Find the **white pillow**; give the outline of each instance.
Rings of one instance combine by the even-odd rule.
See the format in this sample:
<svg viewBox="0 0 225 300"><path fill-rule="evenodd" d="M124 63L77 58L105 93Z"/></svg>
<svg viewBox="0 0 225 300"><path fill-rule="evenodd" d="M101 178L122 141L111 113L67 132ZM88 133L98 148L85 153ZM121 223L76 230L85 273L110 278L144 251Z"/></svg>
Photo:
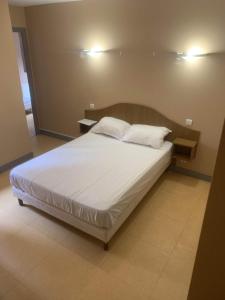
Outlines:
<svg viewBox="0 0 225 300"><path fill-rule="evenodd" d="M154 148L158 149L163 145L164 139L168 134L172 131L165 127L152 126L148 125L143 125L135 124L130 127L130 128L125 135L122 140L126 142L130 142L138 144L150 146Z"/></svg>
<svg viewBox="0 0 225 300"><path fill-rule="evenodd" d="M108 135L118 139L122 139L122 138L130 127L130 124L122 120L116 118L110 117L103 117L91 130L91 132Z"/></svg>

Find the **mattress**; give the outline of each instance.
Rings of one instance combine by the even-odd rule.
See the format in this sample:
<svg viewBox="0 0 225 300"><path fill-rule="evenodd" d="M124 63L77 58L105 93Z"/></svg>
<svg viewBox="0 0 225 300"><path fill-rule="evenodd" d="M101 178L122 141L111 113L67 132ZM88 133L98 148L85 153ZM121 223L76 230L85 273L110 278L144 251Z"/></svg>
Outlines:
<svg viewBox="0 0 225 300"><path fill-rule="evenodd" d="M18 190L25 196L29 195L77 218L89 224L99 227L108 229L112 227L135 198L154 178L159 171L166 169L170 162L172 149L172 143L166 141L160 149L155 149L145 146L121 142L113 138L92 133L87 133L81 137L31 160L13 169L10 174L10 180L16 195Z"/></svg>

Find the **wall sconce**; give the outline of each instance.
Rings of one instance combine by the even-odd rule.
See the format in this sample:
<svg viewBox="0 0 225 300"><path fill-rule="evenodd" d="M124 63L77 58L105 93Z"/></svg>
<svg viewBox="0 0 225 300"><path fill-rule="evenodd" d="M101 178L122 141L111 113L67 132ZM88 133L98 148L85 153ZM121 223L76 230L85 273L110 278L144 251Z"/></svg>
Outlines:
<svg viewBox="0 0 225 300"><path fill-rule="evenodd" d="M193 48L188 51L186 52L178 52L177 55L177 59L180 60L191 61L189 62L196 60L197 58L205 56L206 54L203 53L202 49L198 48Z"/></svg>
<svg viewBox="0 0 225 300"><path fill-rule="evenodd" d="M81 57L89 56L95 58L101 56L101 53L102 55L105 51L103 50L99 47L93 47L95 48L81 50Z"/></svg>

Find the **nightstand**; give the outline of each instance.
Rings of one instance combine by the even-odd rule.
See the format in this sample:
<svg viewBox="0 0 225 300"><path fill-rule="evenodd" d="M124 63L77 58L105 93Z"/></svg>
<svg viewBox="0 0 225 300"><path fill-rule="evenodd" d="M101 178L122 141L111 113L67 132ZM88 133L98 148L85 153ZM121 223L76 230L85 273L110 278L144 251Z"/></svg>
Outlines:
<svg viewBox="0 0 225 300"><path fill-rule="evenodd" d="M175 161L175 164L177 159L181 159L187 161L193 160L196 154L198 142L197 141L181 138L176 138L173 142L174 147L173 156L173 157Z"/></svg>
<svg viewBox="0 0 225 300"><path fill-rule="evenodd" d="M83 120L79 120L78 122L80 126L80 133L83 134L87 133L87 132L98 122L93 120L87 119L81 119Z"/></svg>

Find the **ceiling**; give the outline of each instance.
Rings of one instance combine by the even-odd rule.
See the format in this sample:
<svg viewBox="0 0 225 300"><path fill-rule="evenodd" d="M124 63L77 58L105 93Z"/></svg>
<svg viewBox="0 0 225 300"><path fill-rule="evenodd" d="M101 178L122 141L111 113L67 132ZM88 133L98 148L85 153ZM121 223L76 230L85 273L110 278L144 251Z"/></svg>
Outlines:
<svg viewBox="0 0 225 300"><path fill-rule="evenodd" d="M21 6L29 6L36 5L49 4L58 3L67 2L78 1L82 1L80 0L8 0L8 1L10 5Z"/></svg>

